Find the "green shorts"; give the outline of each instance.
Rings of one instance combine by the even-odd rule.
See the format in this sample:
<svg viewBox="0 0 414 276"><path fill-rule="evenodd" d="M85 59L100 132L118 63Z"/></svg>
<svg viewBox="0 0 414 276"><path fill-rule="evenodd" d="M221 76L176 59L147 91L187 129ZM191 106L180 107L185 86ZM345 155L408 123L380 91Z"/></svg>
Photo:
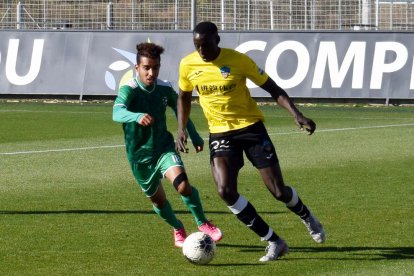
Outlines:
<svg viewBox="0 0 414 276"><path fill-rule="evenodd" d="M164 176L167 170L172 167L178 166L185 167L181 159L180 155L173 151L165 153L161 155L157 162L145 164L130 162L133 174L136 180L144 193L148 198L155 194L160 184L160 181Z"/></svg>

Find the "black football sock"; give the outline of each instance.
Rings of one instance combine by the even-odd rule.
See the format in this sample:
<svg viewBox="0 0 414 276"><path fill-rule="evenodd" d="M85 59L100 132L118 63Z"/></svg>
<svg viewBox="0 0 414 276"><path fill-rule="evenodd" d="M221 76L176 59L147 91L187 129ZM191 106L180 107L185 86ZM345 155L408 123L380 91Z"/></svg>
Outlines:
<svg viewBox="0 0 414 276"><path fill-rule="evenodd" d="M292 197L290 201L286 203L287 208L303 219L307 218L309 216L310 212L307 207L306 207L298 196L297 193L294 188L286 186L288 187L285 187L291 189L292 195Z"/></svg>
<svg viewBox="0 0 414 276"><path fill-rule="evenodd" d="M270 227L258 214L256 210L253 205L249 202L244 197L240 195L238 199L234 205L228 207L237 217L241 221L249 228L254 232L263 240L272 241L276 241L279 237Z"/></svg>

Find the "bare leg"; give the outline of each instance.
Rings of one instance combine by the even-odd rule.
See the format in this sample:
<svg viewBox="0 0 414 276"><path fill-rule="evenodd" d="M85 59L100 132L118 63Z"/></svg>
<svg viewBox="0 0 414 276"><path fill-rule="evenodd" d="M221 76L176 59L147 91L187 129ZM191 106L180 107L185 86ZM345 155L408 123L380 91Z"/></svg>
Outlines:
<svg viewBox="0 0 414 276"><path fill-rule="evenodd" d="M226 203L233 214L250 229L258 235L262 240L275 241L279 239L278 235L274 232L266 222L261 218L252 204L245 198L237 192L237 177L240 167L235 164L239 164L237 158L233 158L226 156L228 157L218 157L214 158L211 165L214 178L215 179L219 195Z"/></svg>
<svg viewBox="0 0 414 276"><path fill-rule="evenodd" d="M153 205L154 210L161 218L175 229L178 229L183 227L182 223L176 218L175 213L174 213L170 204L166 198L166 195L163 187L161 183L156 193L152 196L149 198Z"/></svg>
<svg viewBox="0 0 414 276"><path fill-rule="evenodd" d="M173 184L176 189L180 194L182 200L192 214L196 222L197 226L199 226L208 221L205 215L199 195L198 190L189 183L187 176L183 167L177 166L169 169L165 174L166 178L170 180Z"/></svg>
<svg viewBox="0 0 414 276"><path fill-rule="evenodd" d="M217 157L212 160L211 168L212 172L216 185L219 196L225 201L227 205L232 205L238 200L239 196L237 189L237 179L239 170L239 166L234 165L237 162L232 162L231 158L225 157Z"/></svg>
<svg viewBox="0 0 414 276"><path fill-rule="evenodd" d="M277 164L274 166L262 169L259 169L260 173L265 184L268 189L276 199L285 203L287 208L300 217L307 228L311 236L315 241L319 243L323 243L326 238L324 230L321 224L302 201L293 187L285 186L279 164Z"/></svg>

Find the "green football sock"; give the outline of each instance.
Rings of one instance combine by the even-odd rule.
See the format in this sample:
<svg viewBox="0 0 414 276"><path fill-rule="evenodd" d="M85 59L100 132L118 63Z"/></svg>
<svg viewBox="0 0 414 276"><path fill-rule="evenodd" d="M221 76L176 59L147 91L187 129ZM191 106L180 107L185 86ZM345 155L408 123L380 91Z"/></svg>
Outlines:
<svg viewBox="0 0 414 276"><path fill-rule="evenodd" d="M185 204L193 215L195 219L197 226L199 226L208 220L206 219L201 202L198 191L195 187L192 187L192 193L188 196L181 196L182 199Z"/></svg>
<svg viewBox="0 0 414 276"><path fill-rule="evenodd" d="M161 218L175 229L179 229L179 228L183 227L183 225L176 217L168 200L167 201L165 205L162 209L160 209L153 205L153 209Z"/></svg>

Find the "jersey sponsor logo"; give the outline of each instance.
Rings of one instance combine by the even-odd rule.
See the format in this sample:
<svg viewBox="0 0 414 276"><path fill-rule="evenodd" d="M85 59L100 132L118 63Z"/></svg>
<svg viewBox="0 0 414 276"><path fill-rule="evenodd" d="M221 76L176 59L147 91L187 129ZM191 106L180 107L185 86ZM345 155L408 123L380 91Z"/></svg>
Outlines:
<svg viewBox="0 0 414 276"><path fill-rule="evenodd" d="M219 85L213 85L215 84L209 85L196 85L196 90L197 90L199 94L204 95L212 94L215 95L223 95L230 91L234 90L235 89L237 85L234 83L229 83L231 84Z"/></svg>
<svg viewBox="0 0 414 276"><path fill-rule="evenodd" d="M222 75L225 80L230 74L230 68L228 66L224 66L220 68L221 75Z"/></svg>

